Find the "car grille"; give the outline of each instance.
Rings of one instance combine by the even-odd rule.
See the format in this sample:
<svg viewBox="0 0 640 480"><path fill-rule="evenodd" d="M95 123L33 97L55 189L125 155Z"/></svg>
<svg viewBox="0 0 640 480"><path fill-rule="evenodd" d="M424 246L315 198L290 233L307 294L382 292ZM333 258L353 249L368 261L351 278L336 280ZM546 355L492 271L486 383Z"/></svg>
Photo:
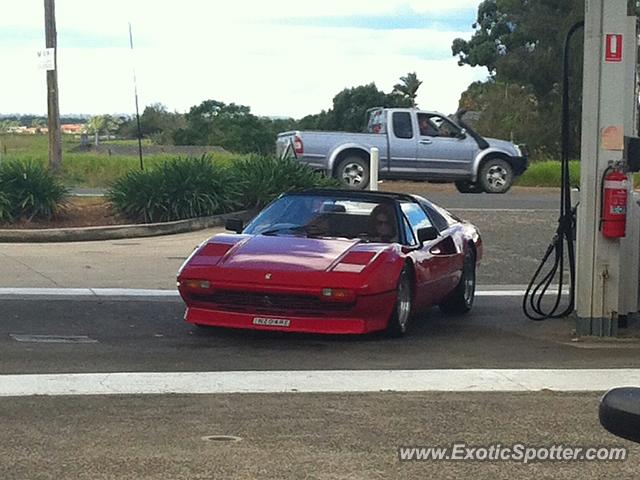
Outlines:
<svg viewBox="0 0 640 480"><path fill-rule="evenodd" d="M324 302L315 296L308 295L274 294L234 291L217 291L212 294L206 295L191 294L191 299L195 302L202 304L214 305L216 308L227 311L279 314L294 314L299 313L305 315L324 316L336 311L348 310L353 305Z"/></svg>

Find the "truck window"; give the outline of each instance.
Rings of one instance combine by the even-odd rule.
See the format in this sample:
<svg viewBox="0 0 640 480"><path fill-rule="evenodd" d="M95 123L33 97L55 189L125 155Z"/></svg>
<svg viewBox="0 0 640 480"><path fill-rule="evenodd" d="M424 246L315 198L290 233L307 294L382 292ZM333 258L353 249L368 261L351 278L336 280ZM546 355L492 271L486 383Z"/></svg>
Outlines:
<svg viewBox="0 0 640 480"><path fill-rule="evenodd" d="M429 123L433 125L437 129L437 133L432 136L451 137L457 137L460 133L460 129L447 119L441 116L435 115L429 115Z"/></svg>
<svg viewBox="0 0 640 480"><path fill-rule="evenodd" d="M427 114L418 114L418 120L420 132L420 136L429 136L434 137L439 135L438 129L431 123Z"/></svg>
<svg viewBox="0 0 640 480"><path fill-rule="evenodd" d="M409 112L394 112L392 117L393 121L393 127L394 135L398 138L405 139L409 139L413 138L413 129L411 115Z"/></svg>
<svg viewBox="0 0 640 480"><path fill-rule="evenodd" d="M386 110L378 109L380 110L375 110L370 113L367 126L367 133L383 134L387 133L386 130Z"/></svg>

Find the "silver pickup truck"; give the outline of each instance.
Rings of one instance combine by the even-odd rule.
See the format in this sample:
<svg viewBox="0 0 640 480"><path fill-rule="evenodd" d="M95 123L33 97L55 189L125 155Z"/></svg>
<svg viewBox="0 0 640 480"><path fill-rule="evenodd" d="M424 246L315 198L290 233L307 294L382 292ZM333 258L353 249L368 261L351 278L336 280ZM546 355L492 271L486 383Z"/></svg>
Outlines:
<svg viewBox="0 0 640 480"><path fill-rule="evenodd" d="M454 120L440 113L406 108L376 108L369 111L366 133L310 131L291 131L278 134L276 148L277 154L282 157L292 155L301 161L342 181L348 187L362 189L368 187L370 148L377 147L380 153L379 179L388 179L426 180L440 182L454 182L459 191L465 193L504 193L509 190L515 178L526 170L528 163L524 148L507 141L481 137L458 118Z"/></svg>

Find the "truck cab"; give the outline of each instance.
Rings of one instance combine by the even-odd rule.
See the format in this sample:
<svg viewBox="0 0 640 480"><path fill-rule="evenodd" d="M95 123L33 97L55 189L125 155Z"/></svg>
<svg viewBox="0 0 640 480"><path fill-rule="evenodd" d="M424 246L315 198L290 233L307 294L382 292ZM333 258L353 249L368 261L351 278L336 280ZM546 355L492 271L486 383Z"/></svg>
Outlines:
<svg viewBox="0 0 640 480"><path fill-rule="evenodd" d="M407 108L374 108L369 110L365 133L296 131L278 135L278 150L283 152L283 142L289 134L291 146L288 150L302 161L324 170L351 188L366 188L368 184L369 168L369 153L372 147L377 147L380 152L379 179L403 179L454 182L459 191L466 193L503 193L509 190L515 178L527 169L527 159L520 147L508 141L482 137L458 119L453 119L438 112Z"/></svg>

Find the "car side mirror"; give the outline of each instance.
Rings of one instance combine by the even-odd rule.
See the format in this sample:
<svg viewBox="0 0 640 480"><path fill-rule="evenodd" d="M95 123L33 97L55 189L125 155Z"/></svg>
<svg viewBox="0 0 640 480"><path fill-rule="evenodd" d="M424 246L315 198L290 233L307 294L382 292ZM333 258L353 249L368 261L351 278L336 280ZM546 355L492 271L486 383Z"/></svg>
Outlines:
<svg viewBox="0 0 640 480"><path fill-rule="evenodd" d="M438 238L439 234L438 230L435 227L431 226L430 227L426 227L418 229L417 234L418 236L418 240L421 244L427 241L434 240Z"/></svg>
<svg viewBox="0 0 640 480"><path fill-rule="evenodd" d="M226 220L225 225L225 229L237 233L241 233L244 227L243 222L243 220L238 218L230 218Z"/></svg>
<svg viewBox="0 0 640 480"><path fill-rule="evenodd" d="M601 425L612 434L625 439L640 443L640 388L630 387L621 387L612 389L605 393L601 399L599 409L599 417Z"/></svg>
<svg viewBox="0 0 640 480"><path fill-rule="evenodd" d="M462 128L457 136L460 139L465 139L467 136L467 131L464 127L463 130Z"/></svg>

